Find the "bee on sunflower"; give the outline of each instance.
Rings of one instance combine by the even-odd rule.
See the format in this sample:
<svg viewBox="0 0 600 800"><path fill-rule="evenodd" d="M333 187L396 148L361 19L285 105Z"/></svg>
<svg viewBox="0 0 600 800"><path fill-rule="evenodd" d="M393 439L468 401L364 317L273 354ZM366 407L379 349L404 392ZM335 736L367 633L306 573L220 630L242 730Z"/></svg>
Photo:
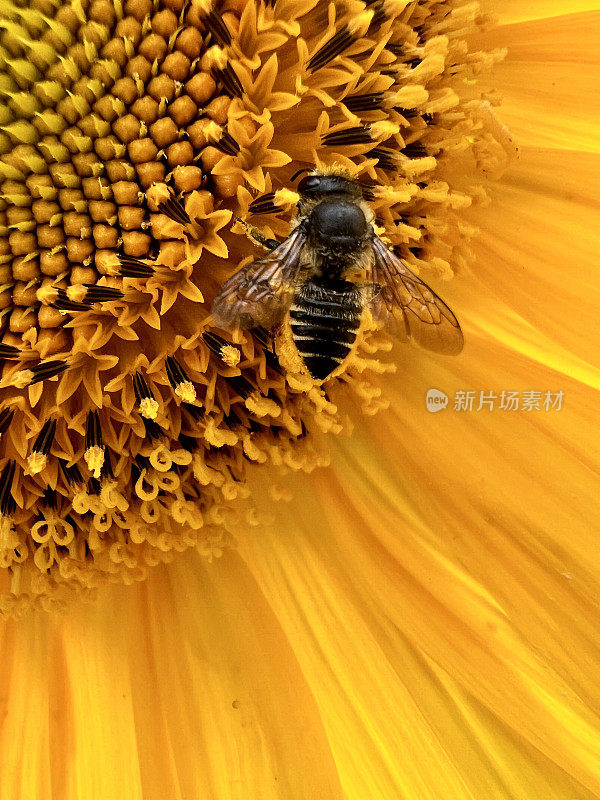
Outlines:
<svg viewBox="0 0 600 800"><path fill-rule="evenodd" d="M436 0L225 0L0 0L0 539L0 661L0 796L16 800L168 799L253 800L595 800L600 796L597 497L597 196L598 3ZM331 234L332 217L389 252L459 318L466 346L457 360L391 342L416 315L390 320L409 298L362 259L351 279L361 295L324 340L344 346L322 379L292 322L307 332L321 275L267 287L268 324L249 328L242 315L267 312L260 304L230 315L229 288L269 258L310 224ZM514 411L501 398L537 389L564 391L564 409ZM343 208L313 201L310 187L332 175L347 181ZM424 400L433 396L480 395L481 408L449 405L433 416ZM319 274L327 260L314 235L302 244ZM522 157L504 173L516 149L509 128L519 141ZM351 437L322 435L354 429Z"/></svg>
<svg viewBox="0 0 600 800"><path fill-rule="evenodd" d="M2 199L2 374L0 380L0 549L5 606L60 603L67 590L145 577L148 567L192 546L211 557L232 544L235 519L246 525L253 511L237 507L246 494L246 462L269 463L308 471L322 461L312 432L342 430L339 400L351 392L369 414L382 407L381 390L367 378L393 367L378 357L389 349L384 320L396 316L395 329L435 348L455 353L463 342L455 315L415 273L448 278L466 262L468 229L459 214L484 192L471 183L482 170L497 170L507 162L506 142L495 134L493 109L474 78L503 55L469 51L465 36L488 21L471 2L382 2L228 3L141 0L77 2L55 5L41 0L27 8L12 2L3 3L0 168ZM259 243L272 242L273 253L244 268L257 251L242 234L249 231ZM305 275L303 292L288 291L307 270L308 253L328 284ZM273 343L274 327L293 303L296 323ZM370 299L346 274L365 272L370 270ZM322 334L323 307L315 294L325 293L331 328ZM268 298L257 274L270 264ZM338 305L346 319L340 330L330 311ZM219 287L241 266L227 296ZM293 172L314 170L295 187Z"/></svg>

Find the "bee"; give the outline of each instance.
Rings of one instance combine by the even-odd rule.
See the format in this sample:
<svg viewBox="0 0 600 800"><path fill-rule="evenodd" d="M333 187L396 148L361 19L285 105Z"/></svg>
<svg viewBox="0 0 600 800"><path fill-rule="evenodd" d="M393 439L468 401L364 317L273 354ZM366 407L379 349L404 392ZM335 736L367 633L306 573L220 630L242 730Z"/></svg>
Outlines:
<svg viewBox="0 0 600 800"><path fill-rule="evenodd" d="M225 329L249 329L261 327L275 332L275 346L281 365L289 372L308 376L317 384L341 373L364 328L383 326L401 340L413 339L426 348L446 354L457 354L463 347L463 337L458 321L447 305L388 248L375 232L373 211L365 200L361 184L339 169L326 172L315 170L301 179L297 188L299 196L297 214L288 237L280 243L262 238L262 243L272 248L270 252L240 269L221 288L212 307L213 323Z"/></svg>

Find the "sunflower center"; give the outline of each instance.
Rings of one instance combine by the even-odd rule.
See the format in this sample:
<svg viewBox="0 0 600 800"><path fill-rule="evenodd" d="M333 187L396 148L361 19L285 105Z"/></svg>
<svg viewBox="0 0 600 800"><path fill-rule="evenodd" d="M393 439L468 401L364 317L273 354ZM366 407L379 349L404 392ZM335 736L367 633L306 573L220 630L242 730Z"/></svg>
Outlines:
<svg viewBox="0 0 600 800"><path fill-rule="evenodd" d="M470 52L464 36L485 23L474 3L458 0L420 0L416 2L270 3L265 0L189 3L184 0L98 0L57 4L34 0L27 6L5 0L0 48L0 332L0 549L2 609L60 603L72 589L87 590L105 581L140 579L152 565L189 546L211 556L233 543L228 521L242 498L245 464L249 461L309 470L319 461L310 433L341 430L335 397L350 391L370 414L384 405L365 375L387 369L376 356L389 348L387 338L372 325L364 325L349 356L324 384L309 377L295 341L285 332L257 327L245 333L216 329L209 314L217 290L239 265L261 255L255 241L285 240L298 198L291 176L298 170L335 168L358 182L376 226L408 268L450 276L468 255L458 214L477 197L478 163L488 174L499 170L510 142L475 83L475 75L501 55Z"/></svg>

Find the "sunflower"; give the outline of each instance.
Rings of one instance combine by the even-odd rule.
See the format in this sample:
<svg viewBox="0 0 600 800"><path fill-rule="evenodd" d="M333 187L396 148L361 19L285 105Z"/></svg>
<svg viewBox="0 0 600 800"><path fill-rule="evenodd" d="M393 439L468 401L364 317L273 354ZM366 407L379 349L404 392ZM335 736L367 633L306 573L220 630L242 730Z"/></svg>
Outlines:
<svg viewBox="0 0 600 800"><path fill-rule="evenodd" d="M598 373L593 363L595 162L598 135L594 91L598 54L596 5L502 4L499 26L488 32L477 4L449 2L338 6L250 3L215 14L210 6L155 7L138 3L96 4L9 10L2 40L17 88L6 85L5 144L13 174L5 176L7 239L21 285L6 287L9 325L3 383L12 413L3 433L34 446L16 452L3 479L4 550L38 553L38 575L10 563L12 610L21 590L50 604L61 584L78 587L139 578L164 552L187 551L134 586L103 587L94 603L71 603L64 618L35 613L3 623L2 792L8 797L287 798L594 798L600 795L596 613L598 606L594 421ZM408 264L428 272L440 291L460 316L466 339L465 353L451 362L403 344L385 357L386 340L375 333L361 356L373 366L368 383L355 362L335 394L293 388L275 371L267 341L236 341L204 325L181 331L168 313L209 296L228 272L221 244L238 264L248 255L248 243L226 213L257 219L266 235L285 236L294 194L278 177L318 158L378 179L373 204ZM71 46L79 71L90 58L99 84L124 80L113 65L135 64L103 112L86 109L73 85L81 78L64 52ZM210 533L194 533L190 474L206 479ZM56 120L46 170L22 141ZM106 183L94 173L84 137L108 139ZM83 562L73 545L80 530L62 515L67 502L89 524ZM160 97L187 98L212 111L197 120L187 100L170 117L146 85ZM80 403L79 417L55 395L72 371ZM30 92L51 52L62 54L40 96ZM126 337L141 319L158 333L141 348ZM230 530L223 525L237 494L253 497ZM48 246L29 259L26 236L42 227ZM51 194L37 176L58 174L71 194ZM515 136L521 155L494 188L480 186L508 166ZM44 44L28 61L21 23ZM430 391L448 398L447 407L432 415L425 402ZM131 384L115 372L110 349L126 362ZM83 188L88 166L99 187L95 199ZM507 48L508 55L489 78L480 74ZM208 264L215 274L196 282L197 263ZM258 464L236 482L245 455ZM375 352L397 366L395 375L384 372ZM327 448L333 466L312 471ZM115 534L133 522L137 541ZM153 135L121 141L160 122ZM59 434L65 419L81 439ZM161 338L168 350L155 357L151 345ZM352 436L322 438L343 425ZM102 415L91 406L99 391L103 399ZM281 474L280 462L306 471ZM502 123L493 109L503 92ZM175 131L202 122L185 138ZM105 33L120 26L116 45Z"/></svg>
<svg viewBox="0 0 600 800"><path fill-rule="evenodd" d="M343 431L348 421L340 406L351 393L368 415L385 406L376 377L395 367L386 356L390 342L367 313L348 357L324 380L315 380L303 364L290 337L257 324L248 332L220 330L228 315L212 300L234 266L252 261L252 244L288 236L299 194L291 188L298 169L342 173L360 190L366 213L407 267L448 279L466 264L472 227L460 213L487 196L481 182L505 169L516 147L494 113L494 92L476 81L505 51L477 49L465 37L488 26L489 18L471 3L348 2L339 6L187 3L177 0L62 5L52 13L41 2L29 9L8 1L3 10L4 96L1 141L3 288L0 400L0 607L11 614L32 607L55 608L108 582L142 580L152 567L193 546L211 559L235 543L236 530L258 522L245 480L249 462L309 472L325 460L318 434ZM462 340L450 311L421 307L415 295L416 313L429 313L432 327L451 317L455 348Z"/></svg>

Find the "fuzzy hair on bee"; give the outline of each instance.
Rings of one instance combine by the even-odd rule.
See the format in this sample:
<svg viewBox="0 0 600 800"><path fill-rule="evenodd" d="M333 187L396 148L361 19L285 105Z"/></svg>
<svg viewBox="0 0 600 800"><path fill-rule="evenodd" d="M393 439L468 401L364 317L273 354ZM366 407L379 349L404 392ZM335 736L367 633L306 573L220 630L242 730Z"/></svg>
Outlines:
<svg viewBox="0 0 600 800"><path fill-rule="evenodd" d="M312 170L299 181L297 213L288 236L280 243L257 236L256 240L270 248L270 252L240 269L224 284L213 303L212 316L214 324L225 329L249 329L261 327L273 332L280 362L287 371L310 377L317 384L339 374L359 341L361 332L367 327L383 326L403 342L412 339L428 349L447 354L457 354L463 347L463 336L457 319L445 303L391 251L375 232L373 211L364 197L362 185L338 166L324 170Z"/></svg>

